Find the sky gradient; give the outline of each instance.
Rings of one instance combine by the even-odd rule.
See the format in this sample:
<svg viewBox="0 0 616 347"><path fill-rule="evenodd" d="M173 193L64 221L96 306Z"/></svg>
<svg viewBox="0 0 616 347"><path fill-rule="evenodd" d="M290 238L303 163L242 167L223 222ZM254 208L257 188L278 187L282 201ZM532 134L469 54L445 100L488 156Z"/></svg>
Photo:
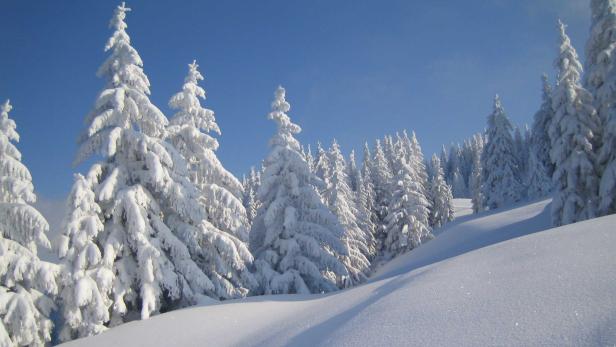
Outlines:
<svg viewBox="0 0 616 347"><path fill-rule="evenodd" d="M268 153L267 143L276 128L266 117L276 86L284 85L291 108L290 117L304 129L298 137L303 144L330 143L335 137L346 153L368 141L402 129L415 130L426 155L438 151L443 144L462 140L483 129L495 94L500 94L509 117L517 124L529 123L540 102L541 90L540 75L545 71L554 79L553 61L557 52L556 19L562 18L582 60L589 27L589 0L347 1L133 1L126 4L134 10L127 15L128 33L141 56L152 87L151 100L171 117L167 102L181 87L189 63L196 58L206 79L202 84L209 96L203 105L214 110L222 133L218 155L225 166L239 177ZM102 50L111 33L107 24L118 1L62 1L0 0L3 18L0 22L0 99L10 98L14 107L11 117L17 121L23 160L32 172L36 190L43 199L62 199L70 189L73 173L87 168L70 166L77 150L75 141L84 126L83 122L104 82L96 77L96 71L107 56Z"/></svg>

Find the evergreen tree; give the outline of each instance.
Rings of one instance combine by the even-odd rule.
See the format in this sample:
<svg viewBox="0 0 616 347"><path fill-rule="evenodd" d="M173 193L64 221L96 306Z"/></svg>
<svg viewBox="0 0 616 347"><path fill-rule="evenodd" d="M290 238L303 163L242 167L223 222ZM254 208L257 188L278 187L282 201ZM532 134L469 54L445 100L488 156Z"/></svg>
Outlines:
<svg viewBox="0 0 616 347"><path fill-rule="evenodd" d="M483 194L482 181L483 183L482 173L483 171L481 165L481 153L473 157L473 167L470 181L471 183L471 200L474 213L478 213L483 211L485 209L484 205L485 201Z"/></svg>
<svg viewBox="0 0 616 347"><path fill-rule="evenodd" d="M122 3L116 10L110 25L115 31L104 49L111 54L97 73L107 82L87 120L87 127L79 141L80 146L77 163L96 155L102 156L104 160L93 165L88 176L98 176L98 183L93 189L101 211L99 218L105 227L95 241L105 263L112 265L112 286L111 325L140 316L143 320L156 313L196 303L205 295L216 297L220 292L196 262L194 251L202 246L199 242L210 226L204 220L205 212L199 201L202 194L188 178L188 165L171 144L165 142L167 119L149 100L149 81L142 69L142 61L137 52L131 45L124 20L129 9Z"/></svg>
<svg viewBox="0 0 616 347"><path fill-rule="evenodd" d="M113 301L111 295L114 275L111 262L103 258L103 254L96 243L105 228L100 218L101 209L95 199L95 193L92 189L99 181L95 174L87 178L77 173L70 195L67 200L67 214L59 241L59 256L62 261L62 274L61 279L62 289L60 294L65 324L62 329L60 337L63 342L78 338L99 334L107 329L106 325L110 318L109 310Z"/></svg>
<svg viewBox="0 0 616 347"><path fill-rule="evenodd" d="M265 169L258 195L262 205L253 223L250 235L251 247L255 255L256 272L264 293L315 293L332 291L337 289L336 283L349 274L344 265L339 261L340 257L347 255L347 250L341 240L344 232L337 219L322 202L314 187L314 183L317 179L310 171L305 160L301 155L299 142L293 136L302 130L298 125L292 123L287 114L291 106L285 99L285 89L278 87L269 117L279 126L277 132L270 142L271 151L264 163Z"/></svg>
<svg viewBox="0 0 616 347"><path fill-rule="evenodd" d="M616 150L616 105L614 101L616 97L616 70L614 58L616 51L616 3L612 0L592 0L591 4L592 18L590 35L586 51L587 55L585 81L584 85L594 97L594 105L597 111L598 117L602 125L601 146L598 150L598 169L601 177L599 189L599 208L598 213L602 215L616 213ZM598 133L593 136L598 140ZM596 145L600 141L595 141Z"/></svg>
<svg viewBox="0 0 616 347"><path fill-rule="evenodd" d="M517 159L514 153L514 142L511 134L512 128L511 124L501 104L498 94L494 100L493 112L488 118L488 127L486 132L487 142L485 145L481 160L482 174L482 191L485 201L485 206L490 209L502 207L517 201L520 199L520 193L521 189L517 174L518 170L518 166Z"/></svg>
<svg viewBox="0 0 616 347"><path fill-rule="evenodd" d="M539 164L543 165L548 176L551 177L554 171L554 167L549 156L551 145L548 130L555 114L552 108L552 90L546 74L543 74L542 79L543 86L542 99L542 103L539 110L535 113L534 118L530 143L531 146L535 152L536 158Z"/></svg>
<svg viewBox="0 0 616 347"><path fill-rule="evenodd" d="M364 231L372 235L367 237L370 241L370 252L371 256L369 258L371 261L376 256L378 245L376 239L379 226L379 220L376 207L376 195L372 178L371 154L367 141L364 144L364 154L362 164L361 180L362 179L360 186L361 190L358 194L364 218L361 218L365 224Z"/></svg>
<svg viewBox="0 0 616 347"><path fill-rule="evenodd" d="M346 171L347 165L342 154L338 143L334 140L329 153L331 178L330 180L331 184L323 196L326 203L337 217L345 231L342 240L346 245L349 254L343 257L343 261L351 277L351 282L344 285L347 286L364 281L370 266L368 259L370 255L367 236L359 227L357 219L358 214L350 185L350 181Z"/></svg>
<svg viewBox="0 0 616 347"><path fill-rule="evenodd" d="M43 346L50 341L53 324L49 316L55 306L53 299L57 291L56 275L58 270L54 265L41 261L37 255L38 246L50 249L50 243L46 236L49 228L46 220L32 205L36 200L30 172L21 161L21 154L12 142L19 142L19 135L16 130L16 123L8 117L12 107L8 99L0 108L0 289L0 346Z"/></svg>
<svg viewBox="0 0 616 347"><path fill-rule="evenodd" d="M386 218L388 214L388 209L392 195L392 187L393 175L390 169L390 166L385 156L383 149L379 140L377 139L376 141L374 154L370 164L371 174L371 178L374 188L375 197L374 200L375 202L373 208L375 212L376 236L378 247L382 253L384 245L383 243L387 236L386 225Z"/></svg>
<svg viewBox="0 0 616 347"><path fill-rule="evenodd" d="M438 156L434 155L432 157L431 166L434 171L430 187L431 207L429 217L429 225L437 228L442 226L448 222L454 219L453 195L452 194L451 189L444 180L444 173Z"/></svg>
<svg viewBox="0 0 616 347"><path fill-rule="evenodd" d="M258 188L260 184L260 171L257 171L253 165L250 171L249 177L245 179L243 186L244 194L243 203L246 210L247 217L250 225L255 217L260 204L257 198L257 194Z"/></svg>
<svg viewBox="0 0 616 347"><path fill-rule="evenodd" d="M553 108L555 112L554 118L550 125L549 132L552 145L550 156L555 165L553 180L555 187L555 195L552 205L552 220L555 225L563 225L591 218L596 215L596 204L598 188L598 179L595 167L596 158L593 149L596 133L600 127L599 120L592 104L592 96L580 84L580 78L582 70L577 54L565 32L565 25L559 21L560 41L559 55L555 62L555 66L559 71L559 80L553 95Z"/></svg>
<svg viewBox="0 0 616 347"><path fill-rule="evenodd" d="M417 177L417 173L413 169L403 158L400 163L400 169L396 175L394 181L395 187L388 206L389 212L386 216L385 221L385 236L382 242L381 256L383 260L388 260L398 255L418 247L422 242L431 238L431 233L428 220L430 203L421 191L422 189L420 182L412 177Z"/></svg>
<svg viewBox="0 0 616 347"><path fill-rule="evenodd" d="M530 152L528 175L526 180L527 192L527 197L530 199L535 199L547 196L551 191L551 181L546 171L546 167L541 163L536 153L537 151L534 147Z"/></svg>
<svg viewBox="0 0 616 347"><path fill-rule="evenodd" d="M189 66L182 90L170 98L169 107L177 111L169 122L167 139L175 147L188 163L191 182L202 192L201 202L206 213L205 220L199 223L201 231L195 235L191 232L184 237L193 258L214 284L215 290L211 296L215 299L225 299L245 296L249 290L257 286L256 281L248 269L253 259L247 247L249 223L246 211L241 201L243 188L240 182L222 166L214 151L218 148L218 142L208 132L221 133L212 110L202 107L199 99L205 99L206 95L205 90L197 84L204 78L198 70L198 66L194 60ZM187 226L181 223L182 234L186 233L185 229L191 229L195 226Z"/></svg>

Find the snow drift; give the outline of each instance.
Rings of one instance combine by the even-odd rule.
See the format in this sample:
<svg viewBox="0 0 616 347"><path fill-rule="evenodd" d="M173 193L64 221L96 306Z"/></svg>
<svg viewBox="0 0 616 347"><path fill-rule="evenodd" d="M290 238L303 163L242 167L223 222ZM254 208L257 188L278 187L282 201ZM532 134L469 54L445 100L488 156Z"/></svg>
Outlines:
<svg viewBox="0 0 616 347"><path fill-rule="evenodd" d="M223 346L273 346L442 345L470 346L485 345L611 345L616 343L616 266L614 251L616 247L616 214L549 230L549 201L541 201L510 209L460 218L441 231L434 240L394 260L379 270L368 284L328 295L283 295L254 297L176 311L122 325L92 338L71 341L67 346L185 346L200 345Z"/></svg>

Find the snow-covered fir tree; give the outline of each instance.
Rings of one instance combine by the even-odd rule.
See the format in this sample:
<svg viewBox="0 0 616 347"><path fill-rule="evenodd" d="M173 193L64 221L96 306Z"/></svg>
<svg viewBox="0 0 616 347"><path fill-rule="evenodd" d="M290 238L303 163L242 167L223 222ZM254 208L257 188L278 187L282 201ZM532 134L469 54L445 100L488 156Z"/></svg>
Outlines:
<svg viewBox="0 0 616 347"><path fill-rule="evenodd" d="M314 173L315 171L315 160L313 155L312 152L310 144L308 144L307 149L305 152L305 159L309 167L310 171Z"/></svg>
<svg viewBox="0 0 616 347"><path fill-rule="evenodd" d="M437 228L454 219L453 197L450 186L445 182L443 170L438 156L433 155L431 161L431 165L433 172L430 184L430 197L431 205L429 217L429 225Z"/></svg>
<svg viewBox="0 0 616 347"><path fill-rule="evenodd" d="M252 166L249 175L244 181L243 186L244 195L243 198L244 209L245 208L249 224L252 222L258 210L260 204L257 198L257 194L258 188L260 184L260 178L261 172L256 170L254 166Z"/></svg>
<svg viewBox="0 0 616 347"><path fill-rule="evenodd" d="M511 132L512 126L502 106L499 96L497 95L494 100L493 111L488 118L488 127L486 131L487 142L484 148L481 159L482 175L482 191L485 201L485 207L492 209L502 207L519 200L521 196L521 184L518 179L518 166L517 159L514 152L515 147Z"/></svg>
<svg viewBox="0 0 616 347"><path fill-rule="evenodd" d="M529 148L526 134L527 130L523 130L519 127L515 127L514 132L514 152L517 159L518 167L516 173L517 179L519 183L525 182L528 173L527 168L529 157ZM523 185L521 185L520 189L520 197L526 197L526 187Z"/></svg>
<svg viewBox="0 0 616 347"><path fill-rule="evenodd" d="M525 182L526 184L526 196L530 199L535 199L547 196L551 193L552 184L551 179L547 173L547 169L538 158L537 151L533 146L529 154L528 169L528 175Z"/></svg>
<svg viewBox="0 0 616 347"><path fill-rule="evenodd" d="M431 233L428 220L430 203L422 192L421 182L417 179L417 174L403 157L398 164L400 169L394 178L394 190L388 206L388 213L385 218L384 238L381 245L381 256L382 260L388 260L398 255L413 249L420 245L422 242L431 238Z"/></svg>
<svg viewBox="0 0 616 347"><path fill-rule="evenodd" d="M32 205L36 200L30 172L21 161L21 154L13 143L19 141L19 135L16 130L16 123L8 117L12 107L8 99L0 108L0 289L0 346L45 346L51 339L53 324L49 316L55 305L53 300L57 290L56 276L57 270L55 265L41 261L37 255L38 245L49 249L50 243L46 235L49 228L47 221Z"/></svg>
<svg viewBox="0 0 616 347"><path fill-rule="evenodd" d="M214 151L218 148L218 141L208 133L221 134L212 110L202 107L199 99L205 99L206 95L205 90L197 84L204 78L198 70L198 66L194 60L188 67L188 72L181 91L172 96L169 102L170 108L176 110L169 123L167 138L180 153L188 163L191 181L202 193L201 202L206 212L205 220L200 223L201 231L197 240L187 240L193 258L213 283L215 287L215 299L225 299L245 296L249 289L254 289L257 284L249 269L253 259L247 247L249 224L248 218L242 202L243 188L240 182L222 166Z"/></svg>
<svg viewBox="0 0 616 347"><path fill-rule="evenodd" d="M548 130L552 121L554 116L554 112L552 108L552 89L546 74L542 74L542 102L539 110L535 113L532 128L530 144L531 147L534 152L539 163L545 167L545 171L550 178L554 172L554 167L549 156L549 153L551 146Z"/></svg>
<svg viewBox="0 0 616 347"><path fill-rule="evenodd" d="M374 203L373 208L375 212L376 236L378 248L383 252L384 242L387 236L386 225L386 219L392 195L392 186L393 176L389 164L379 140L377 138L373 157L370 161L371 180L374 187Z"/></svg>
<svg viewBox="0 0 616 347"><path fill-rule="evenodd" d="M114 31L105 48L110 55L98 71L98 75L106 80L106 86L100 93L87 119L87 126L79 141L80 147L76 162L99 156L103 159L92 166L87 177L98 177L98 183L93 189L101 211L99 218L105 226L95 241L106 264L111 264L113 274L112 285L111 326L138 317L145 319L156 313L196 303L206 296L216 297L233 294L232 288L219 288L215 277L209 278L200 267L202 259L198 258L204 236L211 227L205 219L206 213L200 201L202 194L189 179L188 164L170 143L165 142L167 119L149 100L149 82L142 68L143 64L126 31L125 17L129 9L123 3L116 9L110 25Z"/></svg>
<svg viewBox="0 0 616 347"><path fill-rule="evenodd" d="M300 152L300 146L294 135L300 132L301 128L292 122L287 114L291 106L285 99L285 90L280 86L275 93L275 97L269 117L278 125L277 134L270 140L271 151L264 163L265 171L263 175L258 195L262 205L253 223L250 235L250 244L255 256L256 274L262 286L262 292L267 294L278 293L318 293L336 290L340 279L348 275L348 271L339 259L347 254L346 246L341 242L344 232L336 217L322 202L314 187L314 183L317 179L310 171L306 162Z"/></svg>
<svg viewBox="0 0 616 347"><path fill-rule="evenodd" d="M481 154L474 156L473 161L472 171L470 179L471 200L472 204L473 212L476 213L482 212L485 208L485 199L483 195L483 187L482 189L483 177L482 179L483 170L481 164Z"/></svg>
<svg viewBox="0 0 616 347"><path fill-rule="evenodd" d="M599 173L601 177L599 189L599 199L598 214L602 215L616 213L616 88L616 70L614 54L616 54L616 3L612 0L592 0L591 4L592 18L590 35L586 49L587 58L586 63L585 86L594 97L594 105L597 111L598 117L602 125L601 142L601 147L596 150L598 156L597 161Z"/></svg>
<svg viewBox="0 0 616 347"><path fill-rule="evenodd" d="M349 254L342 257L343 261L350 275L350 282L343 284L347 286L365 281L370 265L368 258L370 255L369 245L370 241L367 236L360 228L357 219L358 212L355 203L354 195L350 187L350 182L347 172L347 165L338 143L334 140L329 153L330 168L329 171L331 174L330 185L323 195L324 200L337 217L345 231L342 240L345 244Z"/></svg>
<svg viewBox="0 0 616 347"><path fill-rule="evenodd" d="M353 149L349 156L349 160L347 166L347 173L349 177L351 191L354 190L353 195L356 213L355 217L357 224L364 235L363 237L366 242L368 253L364 255L370 260L375 256L376 244L374 237L375 228L372 219L372 213L370 210L370 206L372 206L372 201L368 201L373 198L373 191L370 183L366 183L359 168L358 167L355 158L355 152Z"/></svg>
<svg viewBox="0 0 616 347"><path fill-rule="evenodd" d="M107 329L106 325L110 318L109 309L113 302L111 295L114 275L111 262L103 257L103 253L98 245L98 240L105 227L100 217L101 209L97 202L93 188L99 181L95 174L87 178L77 173L71 192L67 200L67 212L58 245L59 256L62 262L61 289L60 294L64 324L60 336L61 341L67 341L78 338L99 334Z"/></svg>
<svg viewBox="0 0 616 347"><path fill-rule="evenodd" d="M559 55L555 61L555 65L559 73L558 83L553 94L553 108L555 113L549 129L549 133L552 145L550 156L555 165L553 179L555 194L552 204L552 218L554 225L563 225L591 218L596 215L597 198L599 181L595 168L596 160L594 151L595 135L601 126L592 102L592 95L580 85L582 68L576 52L565 31L565 25L559 21L560 42Z"/></svg>
<svg viewBox="0 0 616 347"><path fill-rule="evenodd" d="M371 257L368 259L372 260L376 256L378 247L376 239L377 232L379 225L379 219L376 210L376 195L372 178L371 159L371 155L368 143L364 142L364 151L362 165L360 190L358 192L359 201L363 215L360 219L365 222L365 226L362 230L373 235L368 237L371 241L370 247Z"/></svg>

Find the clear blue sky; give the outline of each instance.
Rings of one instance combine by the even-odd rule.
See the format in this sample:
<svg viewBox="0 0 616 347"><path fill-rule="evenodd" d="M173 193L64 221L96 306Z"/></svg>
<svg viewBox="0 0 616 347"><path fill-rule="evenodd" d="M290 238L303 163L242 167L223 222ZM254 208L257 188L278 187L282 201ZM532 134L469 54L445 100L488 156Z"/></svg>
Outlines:
<svg viewBox="0 0 616 347"><path fill-rule="evenodd" d="M128 16L129 33L145 64L144 68L152 83L152 100L169 116L167 99L180 88L189 62L196 58L206 79L203 85L210 96L204 105L214 110L222 132L218 154L224 165L239 176L267 155L267 142L275 128L266 118L276 85L285 85L293 119L304 128L299 137L303 143L330 142L335 137L346 152L376 138L403 129L415 130L427 155L438 150L443 143L459 141L483 129L495 93L500 93L509 116L518 124L529 123L540 102L540 74L545 71L553 78L557 38L556 21L559 16L569 25L569 34L582 57L589 26L588 0L501 0L299 1L127 1L132 10ZM110 32L107 25L117 1L62 1L2 0L0 28L0 99L11 98L14 108L12 114L22 138L19 147L32 173L36 189L43 198L60 199L69 191L73 172L85 169L70 167L76 151L75 140L83 127L83 120L104 83L94 74L107 55L102 51Z"/></svg>

